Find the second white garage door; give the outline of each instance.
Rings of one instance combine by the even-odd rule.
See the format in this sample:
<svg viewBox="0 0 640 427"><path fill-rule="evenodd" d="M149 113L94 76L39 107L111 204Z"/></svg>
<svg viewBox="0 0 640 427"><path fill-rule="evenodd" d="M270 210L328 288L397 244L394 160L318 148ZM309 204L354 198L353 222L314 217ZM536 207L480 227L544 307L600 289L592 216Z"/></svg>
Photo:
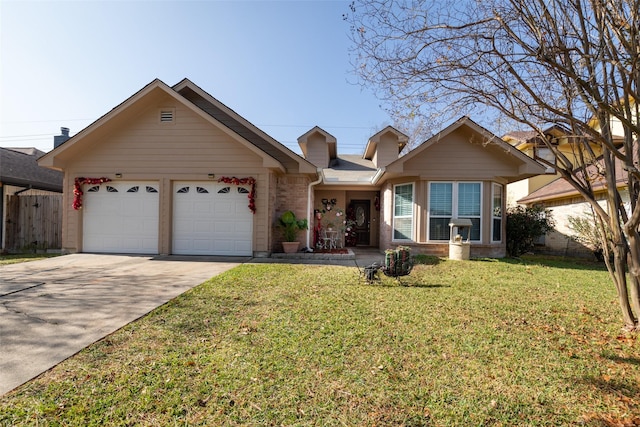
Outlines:
<svg viewBox="0 0 640 427"><path fill-rule="evenodd" d="M173 188L173 248L172 253L186 255L215 255L252 256L253 228L253 214L248 207L250 187L208 182L175 182Z"/></svg>

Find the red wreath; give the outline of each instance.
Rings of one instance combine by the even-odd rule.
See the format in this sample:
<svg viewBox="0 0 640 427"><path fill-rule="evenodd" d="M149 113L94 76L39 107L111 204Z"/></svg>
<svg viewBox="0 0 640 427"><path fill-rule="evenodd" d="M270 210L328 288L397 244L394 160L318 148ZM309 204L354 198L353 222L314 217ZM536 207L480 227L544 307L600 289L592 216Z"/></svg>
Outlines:
<svg viewBox="0 0 640 427"><path fill-rule="evenodd" d="M254 215L256 213L255 198L256 191L255 188L256 180L252 177L241 178L231 177L221 177L217 182L223 182L228 184L241 185L251 185L251 189L248 196L249 200L249 208Z"/></svg>
<svg viewBox="0 0 640 427"><path fill-rule="evenodd" d="M98 178L94 178L76 177L74 183L74 191L73 189L74 197L73 203L72 205L75 210L79 210L82 206L82 197L83 193L82 189L82 185L85 184L93 185L100 184L111 181L111 179L104 177Z"/></svg>

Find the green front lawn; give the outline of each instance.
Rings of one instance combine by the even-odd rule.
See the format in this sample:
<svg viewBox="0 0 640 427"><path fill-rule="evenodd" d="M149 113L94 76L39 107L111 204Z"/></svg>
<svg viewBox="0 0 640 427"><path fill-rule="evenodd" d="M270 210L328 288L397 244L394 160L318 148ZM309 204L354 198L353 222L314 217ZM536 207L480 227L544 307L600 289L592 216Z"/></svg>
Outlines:
<svg viewBox="0 0 640 427"><path fill-rule="evenodd" d="M565 425L607 426L640 424L640 349L635 336L622 334L615 293L605 270L597 266L531 258L526 262L509 260L441 261L416 267L402 286L387 277L379 284L368 285L359 278L356 268L276 264L243 265L203 284L90 347L35 380L0 399L0 425L167 425L404 426Z"/></svg>

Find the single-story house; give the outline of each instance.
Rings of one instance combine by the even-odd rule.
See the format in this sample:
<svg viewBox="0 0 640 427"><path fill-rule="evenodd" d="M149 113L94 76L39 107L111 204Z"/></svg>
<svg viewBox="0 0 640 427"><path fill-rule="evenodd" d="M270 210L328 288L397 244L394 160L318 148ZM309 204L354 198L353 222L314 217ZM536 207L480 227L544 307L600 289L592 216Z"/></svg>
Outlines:
<svg viewBox="0 0 640 427"><path fill-rule="evenodd" d="M63 176L61 172L38 166L37 159L46 153L32 147L16 148L0 148L0 218L2 222L0 226L0 250L19 249L17 245L26 246L36 239L44 239L41 225L33 226L19 222L23 216L36 220L40 213L41 219L57 220L61 217L52 218L51 212L44 212L36 206L28 205L29 211L25 216L17 213L20 208L18 201L19 197L25 198L29 196L54 196L59 197L62 192ZM18 234L27 236L21 240ZM29 241L19 242L25 239Z"/></svg>
<svg viewBox="0 0 640 427"><path fill-rule="evenodd" d="M315 246L316 231L334 221L343 235L340 243L385 249L399 245L410 245L416 252L447 255L451 218L469 218L473 224L471 231L471 256L505 256L505 186L509 183L543 173L546 168L464 116L405 155L399 156L408 138L390 126L371 136L362 155L339 155L337 139L317 126L298 138L302 156L287 148L186 78L172 87L156 79L119 105L40 159L39 165L64 171L63 251L76 252L264 256L281 251L281 234L276 220L285 210L293 210L298 218L308 218L311 227L299 236L303 246Z"/></svg>

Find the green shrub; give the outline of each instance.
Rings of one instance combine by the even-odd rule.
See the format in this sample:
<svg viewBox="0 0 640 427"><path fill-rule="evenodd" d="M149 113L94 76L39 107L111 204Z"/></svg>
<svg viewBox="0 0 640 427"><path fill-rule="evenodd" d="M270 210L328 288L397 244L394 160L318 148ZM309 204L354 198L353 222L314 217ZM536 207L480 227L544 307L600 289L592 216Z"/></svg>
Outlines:
<svg viewBox="0 0 640 427"><path fill-rule="evenodd" d="M569 228L575 233L571 237L579 243L593 251L595 257L600 261L604 261L604 246L598 227L597 217L591 212L586 212L580 216L568 216ZM604 227L607 237L607 244L610 245L611 233L605 223Z"/></svg>
<svg viewBox="0 0 640 427"><path fill-rule="evenodd" d="M539 237L544 235L549 231L553 230L554 224L550 210L539 207L529 207L515 206L507 209L506 216L506 229L507 251L510 256L516 257L530 251L534 248L534 241Z"/></svg>

